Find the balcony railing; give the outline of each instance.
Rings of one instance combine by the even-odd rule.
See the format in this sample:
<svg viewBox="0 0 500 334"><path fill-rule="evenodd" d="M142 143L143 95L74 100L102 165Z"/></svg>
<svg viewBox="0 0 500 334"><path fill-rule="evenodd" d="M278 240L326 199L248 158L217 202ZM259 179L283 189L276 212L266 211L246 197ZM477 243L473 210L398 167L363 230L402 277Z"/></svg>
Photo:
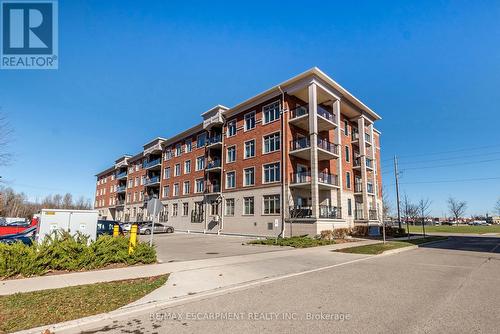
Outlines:
<svg viewBox="0 0 500 334"><path fill-rule="evenodd" d="M216 193L220 192L221 187L219 187L221 186L217 184L215 185L207 185L206 189L206 193Z"/></svg>
<svg viewBox="0 0 500 334"><path fill-rule="evenodd" d="M334 154L338 155L338 145L330 142L325 139L318 138L317 142L318 146L318 148L328 151Z"/></svg>
<svg viewBox="0 0 500 334"><path fill-rule="evenodd" d="M355 157L353 161L353 166L356 167L360 167L361 165L361 157Z"/></svg>
<svg viewBox="0 0 500 334"><path fill-rule="evenodd" d="M116 179L120 179L126 177L127 177L127 173L125 170L124 172L118 173L116 175Z"/></svg>
<svg viewBox="0 0 500 334"><path fill-rule="evenodd" d="M143 168L149 168L154 166L157 165L161 164L161 158L156 158L156 159L148 161L145 161L143 164Z"/></svg>
<svg viewBox="0 0 500 334"><path fill-rule="evenodd" d="M115 203L116 206L124 206L125 204L125 200L117 200Z"/></svg>
<svg viewBox="0 0 500 334"><path fill-rule="evenodd" d="M363 220L364 218L363 214L363 210L361 209L355 209L354 212L354 216L355 220Z"/></svg>
<svg viewBox="0 0 500 334"><path fill-rule="evenodd" d="M318 175L318 182L322 183L327 184L338 186L338 176L333 174L323 173L325 172L320 172Z"/></svg>
<svg viewBox="0 0 500 334"><path fill-rule="evenodd" d="M319 208L319 214L320 218L337 219L341 219L341 208L339 207L324 205L320 205Z"/></svg>
<svg viewBox="0 0 500 334"><path fill-rule="evenodd" d="M362 182L355 182L355 192L357 193L361 193L363 191L363 187Z"/></svg>
<svg viewBox="0 0 500 334"><path fill-rule="evenodd" d="M373 168L373 160L369 158L366 158L366 167L369 168Z"/></svg>
<svg viewBox="0 0 500 334"><path fill-rule="evenodd" d="M218 168L221 167L221 160L217 159L218 160L215 160L208 162L207 166L207 170L208 169Z"/></svg>
<svg viewBox="0 0 500 334"><path fill-rule="evenodd" d="M298 106L290 111L291 117L290 115L290 119L292 119L300 117L308 114L308 105L306 104L307 105L302 105Z"/></svg>
<svg viewBox="0 0 500 334"><path fill-rule="evenodd" d="M215 144L222 143L222 136L221 134L217 134L207 139L206 145L211 145Z"/></svg>
<svg viewBox="0 0 500 334"><path fill-rule="evenodd" d="M373 209L370 209L369 212L369 220L378 220L377 210Z"/></svg>
<svg viewBox="0 0 500 334"><path fill-rule="evenodd" d="M336 123L335 116L334 114L326 109L320 105L318 105L317 108L317 114L330 121L334 123Z"/></svg>
<svg viewBox="0 0 500 334"><path fill-rule="evenodd" d="M290 146L291 151L303 149L311 147L310 146L310 142L309 138L305 137L304 137L302 138L301 138L294 140L291 141L291 148Z"/></svg>
<svg viewBox="0 0 500 334"><path fill-rule="evenodd" d="M126 187L124 184L123 186L119 186L116 188L116 192L122 192L126 191Z"/></svg>
<svg viewBox="0 0 500 334"><path fill-rule="evenodd" d="M359 133L357 129L353 129L351 133L352 140L354 141L359 139Z"/></svg>
<svg viewBox="0 0 500 334"><path fill-rule="evenodd" d="M374 192L374 187L372 183L367 183L367 192L371 194L375 193Z"/></svg>
<svg viewBox="0 0 500 334"><path fill-rule="evenodd" d="M155 177L146 178L145 183L145 185L149 185L157 183L161 182L160 181L160 176L153 176Z"/></svg>
<svg viewBox="0 0 500 334"><path fill-rule="evenodd" d="M365 133L365 141L369 143L371 143L371 136L367 133Z"/></svg>
<svg viewBox="0 0 500 334"><path fill-rule="evenodd" d="M310 183L311 181L311 173L308 171L304 172L292 173L292 183Z"/></svg>

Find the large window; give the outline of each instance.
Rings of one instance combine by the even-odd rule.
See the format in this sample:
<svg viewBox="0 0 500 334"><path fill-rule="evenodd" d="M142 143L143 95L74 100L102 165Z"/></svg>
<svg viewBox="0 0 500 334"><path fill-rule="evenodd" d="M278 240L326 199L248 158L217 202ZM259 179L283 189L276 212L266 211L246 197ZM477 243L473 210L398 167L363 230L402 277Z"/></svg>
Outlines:
<svg viewBox="0 0 500 334"><path fill-rule="evenodd" d="M234 198L229 198L225 200L225 215L228 216L234 216L235 208L235 202Z"/></svg>
<svg viewBox="0 0 500 334"><path fill-rule="evenodd" d="M280 115L280 105L279 100L275 102L270 104L263 107L263 119L264 117L263 123L265 124L273 121L279 119Z"/></svg>
<svg viewBox="0 0 500 334"><path fill-rule="evenodd" d="M252 140L245 142L245 147L244 154L245 158L250 158L255 156L255 140Z"/></svg>
<svg viewBox="0 0 500 334"><path fill-rule="evenodd" d="M245 114L244 119L244 130L247 131L252 129L255 128L256 124L256 114L254 110L253 112L252 112Z"/></svg>
<svg viewBox="0 0 500 334"><path fill-rule="evenodd" d="M254 213L254 197L245 197L244 200L244 214L247 215L253 215Z"/></svg>
<svg viewBox="0 0 500 334"><path fill-rule="evenodd" d="M350 189L351 187L351 176L350 172L346 172L346 188Z"/></svg>
<svg viewBox="0 0 500 334"><path fill-rule="evenodd" d="M199 171L204 169L205 167L205 157L201 156L199 157L197 157L196 162L196 170Z"/></svg>
<svg viewBox="0 0 500 334"><path fill-rule="evenodd" d="M348 146L345 146L345 158L346 162L350 162L350 150Z"/></svg>
<svg viewBox="0 0 500 334"><path fill-rule="evenodd" d="M206 140L206 133L201 133L203 134L198 135L197 140L197 147L199 148L205 146Z"/></svg>
<svg viewBox="0 0 500 334"><path fill-rule="evenodd" d="M188 216L189 210L189 203L185 202L187 203L183 203L183 211L182 215L184 216Z"/></svg>
<svg viewBox="0 0 500 334"><path fill-rule="evenodd" d="M349 135L348 126L348 121L346 120L344 120L344 132L345 136L348 136Z"/></svg>
<svg viewBox="0 0 500 334"><path fill-rule="evenodd" d="M226 177L226 189L236 188L235 187L235 172L233 171L231 172L227 172Z"/></svg>
<svg viewBox="0 0 500 334"><path fill-rule="evenodd" d="M233 162L236 161L236 146L232 146L227 148L227 163Z"/></svg>
<svg viewBox="0 0 500 334"><path fill-rule="evenodd" d="M186 162L185 160L184 167L184 173L187 174L191 172L191 160L187 160Z"/></svg>
<svg viewBox="0 0 500 334"><path fill-rule="evenodd" d="M275 134L268 135L264 137L264 153L267 153L280 150L280 133L273 133Z"/></svg>
<svg viewBox="0 0 500 334"><path fill-rule="evenodd" d="M264 178L263 183L267 183L278 182L280 181L280 163L278 162L279 163L274 163L265 165L263 166L264 172Z"/></svg>
<svg viewBox="0 0 500 334"><path fill-rule="evenodd" d="M277 195L268 195L264 196L264 214L280 214L280 196L279 194Z"/></svg>
<svg viewBox="0 0 500 334"><path fill-rule="evenodd" d="M173 185L173 196L179 196L179 184L177 183Z"/></svg>
<svg viewBox="0 0 500 334"><path fill-rule="evenodd" d="M179 176L181 173L181 168L180 164L176 164L174 167L174 176Z"/></svg>
<svg viewBox="0 0 500 334"><path fill-rule="evenodd" d="M350 199L347 200L348 208L348 215L351 216L352 214L352 200Z"/></svg>
<svg viewBox="0 0 500 334"><path fill-rule="evenodd" d="M255 184L255 168L253 167L249 168L244 169L244 186L251 186Z"/></svg>
<svg viewBox="0 0 500 334"><path fill-rule="evenodd" d="M190 183L189 181L185 181L183 184L183 194L186 195L190 193Z"/></svg>
<svg viewBox="0 0 500 334"><path fill-rule="evenodd" d="M168 197L169 195L169 188L170 190L169 186L164 186L163 189L163 197Z"/></svg>
<svg viewBox="0 0 500 334"><path fill-rule="evenodd" d="M178 214L178 204L176 203L175 202L172 206L172 216L177 216Z"/></svg>
<svg viewBox="0 0 500 334"><path fill-rule="evenodd" d="M231 120L233 121L228 122L227 129L227 137L230 137L236 135L237 131L237 125L236 120Z"/></svg>
<svg viewBox="0 0 500 334"><path fill-rule="evenodd" d="M166 167L164 170L164 179L169 179L171 176L170 167Z"/></svg>
<svg viewBox="0 0 500 334"><path fill-rule="evenodd" d="M204 180L202 179L198 179L194 182L196 182L196 186L195 191L198 193L202 193L204 190Z"/></svg>
<svg viewBox="0 0 500 334"><path fill-rule="evenodd" d="M189 139L185 141L185 149L186 153L188 153L192 151L192 141L193 140Z"/></svg>

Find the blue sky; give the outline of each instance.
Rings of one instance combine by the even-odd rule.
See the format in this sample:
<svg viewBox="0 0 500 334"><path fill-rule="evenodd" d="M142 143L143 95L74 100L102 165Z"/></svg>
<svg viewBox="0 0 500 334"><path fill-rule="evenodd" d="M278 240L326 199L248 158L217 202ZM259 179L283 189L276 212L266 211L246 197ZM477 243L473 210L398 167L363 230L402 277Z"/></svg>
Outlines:
<svg viewBox="0 0 500 334"><path fill-rule="evenodd" d="M445 199L451 195L469 202L468 214L491 211L500 193L500 133L497 118L500 114L500 3L496 1L371 1L352 3L346 1L316 2L267 2L107 1L71 1L59 1L59 69L54 71L0 71L0 108L9 120L14 133L10 148L15 160L8 166L0 168L0 173L6 184L35 198L56 192L67 192L93 198L95 186L94 174L112 164L123 153L137 153L147 141L159 135L168 137L200 121L200 114L217 103L231 106L313 66L318 66L383 117L377 127L382 131L383 175L389 197L393 200L394 190L390 159L396 154L401 156L401 190L414 200L424 197L431 198L434 215L446 213ZM489 181L477 178L497 177Z"/></svg>

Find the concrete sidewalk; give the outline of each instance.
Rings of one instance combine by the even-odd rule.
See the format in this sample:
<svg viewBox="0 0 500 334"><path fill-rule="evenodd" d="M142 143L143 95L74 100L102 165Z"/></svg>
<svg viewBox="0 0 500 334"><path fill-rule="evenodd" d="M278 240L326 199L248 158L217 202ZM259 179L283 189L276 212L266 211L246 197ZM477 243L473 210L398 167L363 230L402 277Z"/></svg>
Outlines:
<svg viewBox="0 0 500 334"><path fill-rule="evenodd" d="M19 292L27 292L112 281L147 277L171 273L169 284L186 278L195 286L198 282L200 287L208 283L210 288L215 284L224 285L261 278L262 277L282 274L314 267L319 267L333 264L345 255L338 253L332 254L330 250L379 243L379 240L364 240L362 241L303 249L284 250L278 252L274 251L252 254L190 261L167 263L83 272L44 276L22 279L16 279L0 281L0 295L7 295ZM211 276L215 272L221 275L220 283L208 282L196 278L207 275ZM176 286L180 293L181 286L189 293L195 293L200 291L191 286L187 287L181 284ZM248 247L278 247L254 245ZM297 259L301 261L293 262Z"/></svg>

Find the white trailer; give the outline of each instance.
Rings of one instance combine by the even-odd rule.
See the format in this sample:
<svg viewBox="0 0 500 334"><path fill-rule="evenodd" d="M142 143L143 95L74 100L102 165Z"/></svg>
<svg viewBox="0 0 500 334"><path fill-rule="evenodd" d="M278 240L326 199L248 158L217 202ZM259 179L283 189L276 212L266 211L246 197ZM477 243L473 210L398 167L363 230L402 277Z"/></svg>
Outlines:
<svg viewBox="0 0 500 334"><path fill-rule="evenodd" d="M44 239L46 235L49 235L55 231L69 231L73 236L78 232L88 236L92 240L96 240L98 214L98 210L76 210L54 209L42 209L41 212L37 239L38 243Z"/></svg>

